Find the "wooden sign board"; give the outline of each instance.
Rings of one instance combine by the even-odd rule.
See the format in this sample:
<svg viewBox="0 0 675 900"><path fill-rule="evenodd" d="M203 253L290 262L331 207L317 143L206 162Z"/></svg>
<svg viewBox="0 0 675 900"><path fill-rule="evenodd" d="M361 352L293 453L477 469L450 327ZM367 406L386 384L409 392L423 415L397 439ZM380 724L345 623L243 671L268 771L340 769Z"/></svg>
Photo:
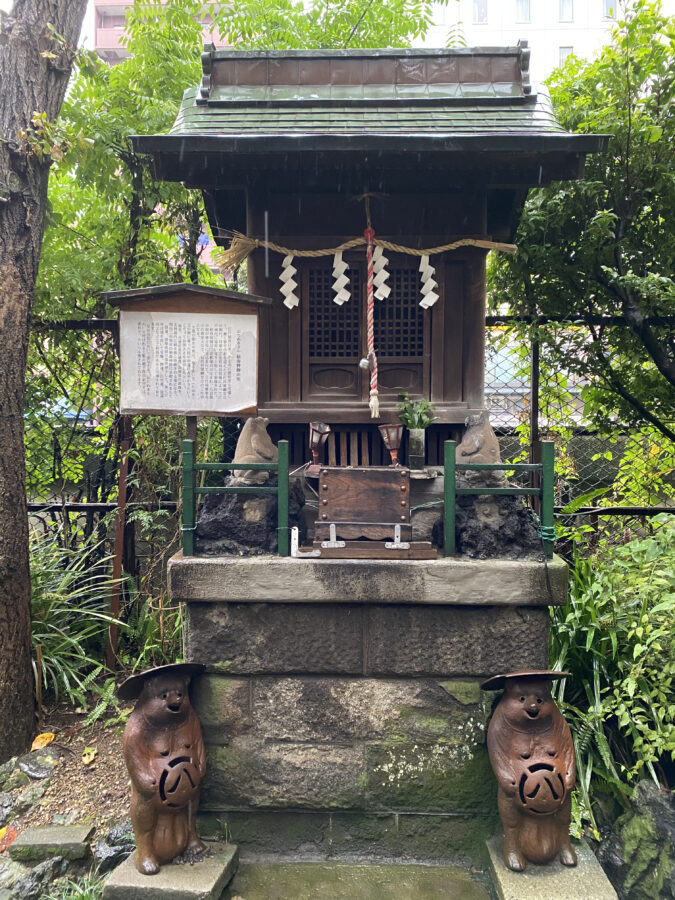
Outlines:
<svg viewBox="0 0 675 900"><path fill-rule="evenodd" d="M157 294L157 289L129 292L114 292L125 295L115 298L119 306L120 386L120 410L123 414L216 415L243 415L255 413L257 405L258 337L258 298L212 289L201 288L194 297L196 286L177 285L175 290Z"/></svg>

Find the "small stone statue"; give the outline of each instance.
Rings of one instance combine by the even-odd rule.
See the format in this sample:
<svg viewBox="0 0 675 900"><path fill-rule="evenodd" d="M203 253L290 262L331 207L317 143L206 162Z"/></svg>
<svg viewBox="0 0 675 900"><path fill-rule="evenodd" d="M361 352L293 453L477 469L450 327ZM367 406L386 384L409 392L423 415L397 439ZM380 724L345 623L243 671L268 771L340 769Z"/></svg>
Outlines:
<svg viewBox="0 0 675 900"><path fill-rule="evenodd" d="M466 431L456 449L456 464L496 464L501 462L499 442L491 426L488 412L484 410L476 414L468 416L465 420ZM462 475L471 483L500 486L505 483L504 471L484 470L477 472L466 472Z"/></svg>
<svg viewBox="0 0 675 900"><path fill-rule="evenodd" d="M278 458L278 450L272 441L267 431L269 419L257 416L246 419L237 442L233 463L261 463L276 462ZM269 473L264 471L248 470L235 470L233 474L236 481L251 485L266 483L269 477Z"/></svg>
<svg viewBox="0 0 675 900"><path fill-rule="evenodd" d="M571 791L575 783L575 762L574 747L570 729L551 696L552 680L567 676L565 672L531 671L496 676L481 684L483 690L504 690L490 721L487 739L490 761L498 783L498 807L504 831L504 862L513 871L524 871L528 862L546 864L558 856L565 866L575 866L577 861L569 836L571 813Z"/></svg>
<svg viewBox="0 0 675 900"><path fill-rule="evenodd" d="M191 677L203 671L204 665L185 663L157 667L130 677L117 689L120 700L138 700L124 731L123 750L132 785L130 813L137 846L134 862L139 872L146 875L157 874L161 865L169 862L188 848L195 854L206 850L196 831L196 814L199 802L199 786L205 772L205 752L199 721L191 705L188 690Z"/></svg>

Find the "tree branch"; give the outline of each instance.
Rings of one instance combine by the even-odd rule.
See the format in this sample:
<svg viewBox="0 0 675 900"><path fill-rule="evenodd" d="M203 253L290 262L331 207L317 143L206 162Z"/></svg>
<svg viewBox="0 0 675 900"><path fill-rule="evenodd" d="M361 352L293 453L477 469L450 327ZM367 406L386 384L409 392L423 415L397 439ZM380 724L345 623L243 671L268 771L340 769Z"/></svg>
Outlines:
<svg viewBox="0 0 675 900"><path fill-rule="evenodd" d="M595 332L591 324L587 322L593 343L596 356L603 366L605 371L601 375L614 391L639 413L645 420L649 422L666 437L675 443L675 432L649 411L645 405L626 388L611 365L602 349L599 336Z"/></svg>

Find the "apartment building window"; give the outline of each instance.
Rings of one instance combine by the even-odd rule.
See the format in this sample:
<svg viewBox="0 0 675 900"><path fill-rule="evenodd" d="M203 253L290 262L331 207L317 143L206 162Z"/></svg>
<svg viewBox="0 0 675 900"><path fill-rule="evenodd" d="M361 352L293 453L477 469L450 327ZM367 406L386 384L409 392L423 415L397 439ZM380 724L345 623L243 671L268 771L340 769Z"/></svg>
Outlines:
<svg viewBox="0 0 675 900"><path fill-rule="evenodd" d="M559 49L559 65L563 64L567 57L573 53L573 46L560 46Z"/></svg>
<svg viewBox="0 0 675 900"><path fill-rule="evenodd" d="M530 4L530 0L516 0L516 22L521 23L528 23L531 21Z"/></svg>
<svg viewBox="0 0 675 900"><path fill-rule="evenodd" d="M473 0L473 24L486 24L488 20L488 12L487 8L488 4L487 0Z"/></svg>
<svg viewBox="0 0 675 900"><path fill-rule="evenodd" d="M616 6L617 0L603 0L603 18L606 19L612 19L612 20L616 18Z"/></svg>
<svg viewBox="0 0 675 900"><path fill-rule="evenodd" d="M559 20L562 22L572 22L574 17L573 12L573 0L559 0Z"/></svg>

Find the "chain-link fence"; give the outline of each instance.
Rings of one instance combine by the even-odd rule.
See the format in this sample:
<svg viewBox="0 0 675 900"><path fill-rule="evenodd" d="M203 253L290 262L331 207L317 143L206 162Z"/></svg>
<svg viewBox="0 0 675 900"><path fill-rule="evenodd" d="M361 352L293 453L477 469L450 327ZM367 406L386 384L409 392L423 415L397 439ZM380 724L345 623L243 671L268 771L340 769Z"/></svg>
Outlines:
<svg viewBox="0 0 675 900"><path fill-rule="evenodd" d="M537 438L556 441L556 506L558 523L585 535L591 546L601 534L622 542L648 529L653 516L675 511L675 446L654 429L647 427L638 431L628 431L619 424L610 436L599 434L585 410L582 393L586 382L560 366L540 365L548 350L545 343L533 344L519 323L495 324L488 318L486 358L485 399L493 427L499 436L503 459L513 461L537 458ZM556 344L564 343L564 329L556 334Z"/></svg>

